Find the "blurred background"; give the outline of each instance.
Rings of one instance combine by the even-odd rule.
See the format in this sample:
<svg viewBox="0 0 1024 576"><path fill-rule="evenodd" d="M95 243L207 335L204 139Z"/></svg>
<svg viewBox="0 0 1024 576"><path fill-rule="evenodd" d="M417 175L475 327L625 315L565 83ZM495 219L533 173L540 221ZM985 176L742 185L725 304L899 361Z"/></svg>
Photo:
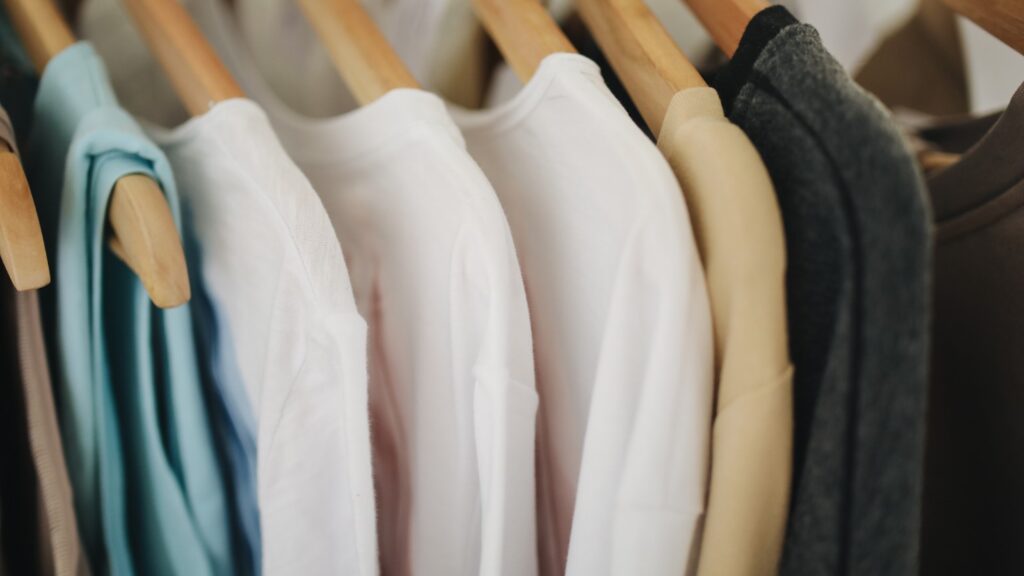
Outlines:
<svg viewBox="0 0 1024 576"><path fill-rule="evenodd" d="M971 22L956 15L939 0L781 0L796 16L817 28L830 52L846 67L856 81L905 119L916 115L950 117L985 114L1003 109L1024 77L1024 57ZM480 27L467 0L363 0L364 5L421 84L462 106L473 108L499 103L515 93L520 85ZM183 4L202 1L222 1L234 7L241 32L257 55L264 76L290 106L306 115L325 118L351 109L355 103L296 3L261 0L181 0ZM682 0L646 0L650 7L688 57L710 78L724 59ZM92 38L120 30L127 36L138 36L115 0L64 0L83 37ZM151 89L118 94L128 108L155 121L170 121L147 111L175 109L176 103L162 75L152 76ZM547 0L547 4L579 51L603 64L601 53L573 11L573 0ZM102 40L95 44L115 77L153 68L146 52L109 51ZM602 65L608 84L615 90L617 82L611 69ZM263 34L273 34L277 41L271 44L257 41ZM630 107L623 90L615 93ZM130 40L142 46L140 37Z"/></svg>

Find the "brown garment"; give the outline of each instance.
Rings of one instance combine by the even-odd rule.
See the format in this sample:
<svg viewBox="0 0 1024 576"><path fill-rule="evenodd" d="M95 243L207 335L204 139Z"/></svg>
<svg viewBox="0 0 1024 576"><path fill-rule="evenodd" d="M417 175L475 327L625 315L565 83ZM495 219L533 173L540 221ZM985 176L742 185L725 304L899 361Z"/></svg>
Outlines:
<svg viewBox="0 0 1024 576"><path fill-rule="evenodd" d="M921 571L923 575L1000 574L1024 574L1024 402L1024 202L1024 86L988 133L956 164L931 176L928 182L933 201L936 230L934 293L934 336L924 495ZM954 127L934 128L924 134L944 140L937 148L956 153L957 131L977 132L977 121Z"/></svg>
<svg viewBox="0 0 1024 576"><path fill-rule="evenodd" d="M658 144L681 182L706 274L714 325L717 386L712 442L712 463L698 576L769 576L777 574L787 519L792 469L793 409L792 368L789 355L785 289L786 256L782 220L771 178L747 135L726 119L717 93L712 88L692 88L675 94L663 123Z"/></svg>
<svg viewBox="0 0 1024 576"><path fill-rule="evenodd" d="M940 0L921 0L918 10L908 22L885 39L855 75L855 79L862 87L871 92L890 108L905 108L935 115L963 114L968 111L968 94L961 45L954 15Z"/></svg>
<svg viewBox="0 0 1024 576"><path fill-rule="evenodd" d="M930 176L957 163L961 158L963 153L986 134L998 119L1001 113L980 117L964 115L937 122L934 117L902 110L894 114L894 118L900 127L909 148L916 156L920 167L926 176Z"/></svg>
<svg viewBox="0 0 1024 576"><path fill-rule="evenodd" d="M2 374L0 389L0 496L2 503L5 560L10 573L67 576L82 576L90 573L81 547L73 504L71 487L66 468L49 373L37 291L15 292L7 277L0 279L0 368ZM0 142L16 152L15 139L7 113L0 109Z"/></svg>

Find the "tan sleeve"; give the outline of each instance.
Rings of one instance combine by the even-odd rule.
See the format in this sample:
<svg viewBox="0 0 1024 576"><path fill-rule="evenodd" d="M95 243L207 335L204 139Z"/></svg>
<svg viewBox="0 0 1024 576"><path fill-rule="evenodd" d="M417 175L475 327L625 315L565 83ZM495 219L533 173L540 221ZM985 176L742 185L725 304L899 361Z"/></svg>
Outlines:
<svg viewBox="0 0 1024 576"><path fill-rule="evenodd" d="M789 359L785 291L785 247L781 216L768 172L746 134L725 119L717 96L711 88L681 91L672 102L659 143L681 183L706 273L714 320L717 391L712 436L709 493L698 570L698 576L769 576L777 573L787 518L792 469L792 367Z"/></svg>

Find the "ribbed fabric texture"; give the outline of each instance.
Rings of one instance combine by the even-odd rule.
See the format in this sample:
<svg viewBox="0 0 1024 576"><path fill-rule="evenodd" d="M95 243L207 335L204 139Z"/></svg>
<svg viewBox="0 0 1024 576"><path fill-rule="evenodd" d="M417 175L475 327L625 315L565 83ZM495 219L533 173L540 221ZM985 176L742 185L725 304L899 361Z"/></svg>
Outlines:
<svg viewBox="0 0 1024 576"><path fill-rule="evenodd" d="M830 574L855 575L908 575L916 572L920 520L928 341L930 247L928 217L921 177L885 110L852 82L835 60L825 51L814 28L798 23L783 7L772 7L754 17L733 60L717 81L729 118L744 129L760 153L773 179L783 216L788 252L787 295L791 349L795 370L794 478L790 519L780 573L790 576Z"/></svg>

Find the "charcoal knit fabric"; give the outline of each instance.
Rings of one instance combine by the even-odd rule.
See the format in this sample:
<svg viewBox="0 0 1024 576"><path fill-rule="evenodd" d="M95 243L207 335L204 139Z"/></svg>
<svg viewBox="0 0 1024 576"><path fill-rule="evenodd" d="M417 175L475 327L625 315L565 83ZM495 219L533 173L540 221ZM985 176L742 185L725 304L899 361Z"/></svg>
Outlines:
<svg viewBox="0 0 1024 576"><path fill-rule="evenodd" d="M824 48L815 29L799 23L782 7L771 7L754 17L734 58L715 80L731 120L745 130L762 156L773 179L783 217L788 255L787 292L791 353L795 367L794 398L795 406L794 469L790 516L780 573L785 576L826 575L873 576L916 574L919 542L928 358L930 231L923 181L893 122L880 104L857 87Z"/></svg>

